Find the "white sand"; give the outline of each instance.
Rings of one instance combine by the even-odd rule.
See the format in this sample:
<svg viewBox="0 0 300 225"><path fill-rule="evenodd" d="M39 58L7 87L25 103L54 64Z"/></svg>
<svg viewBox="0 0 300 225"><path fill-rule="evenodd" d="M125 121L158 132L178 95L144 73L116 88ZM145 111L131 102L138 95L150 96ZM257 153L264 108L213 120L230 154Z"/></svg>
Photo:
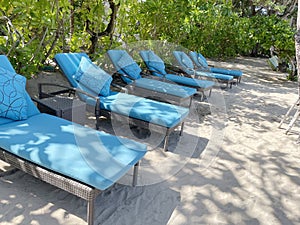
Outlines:
<svg viewBox="0 0 300 225"><path fill-rule="evenodd" d="M300 171L299 167L300 155L299 146L296 142L299 130L298 122L289 134L285 135L284 129L277 128L281 118L297 98L297 84L284 79L285 74L272 72L264 59L239 58L228 62L213 62L216 66L241 69L245 72L241 83L229 90L214 90L208 103L200 103L196 100L193 105L197 110L192 112L186 123L183 137L178 137L179 130L170 136L170 152L164 153L160 148L149 151L141 163L138 187L129 187L130 174L121 179L119 183L100 194L96 200L95 213L95 224L114 225L159 225L240 224L300 224ZM0 225L11 224L53 225L57 224L72 225L86 224L86 201L40 181L19 171L13 174L0 177ZM36 82L44 81L63 83L61 76L55 74L43 73L39 78L28 82L28 90L33 96L37 93ZM149 149L156 147L158 136L154 134L144 142L150 142ZM111 132L112 128L107 121L101 126L104 131ZM117 129L118 135L128 135L128 128ZM9 170L8 164L0 162L0 171ZM93 124L93 120L89 119L86 123Z"/></svg>

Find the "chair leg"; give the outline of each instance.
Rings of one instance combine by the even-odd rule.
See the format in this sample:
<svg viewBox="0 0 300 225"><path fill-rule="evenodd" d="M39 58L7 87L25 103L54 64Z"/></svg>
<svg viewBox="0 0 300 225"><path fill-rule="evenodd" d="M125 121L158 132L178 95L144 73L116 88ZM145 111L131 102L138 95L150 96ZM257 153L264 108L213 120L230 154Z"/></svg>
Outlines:
<svg viewBox="0 0 300 225"><path fill-rule="evenodd" d="M164 141L164 145L163 149L165 152L168 151L168 147L169 137L169 132L167 131Z"/></svg>
<svg viewBox="0 0 300 225"><path fill-rule="evenodd" d="M286 135L288 133L293 126L296 121L298 118L300 114L300 110L298 108L296 112L297 113L295 113L293 118L289 124L287 130L286 131Z"/></svg>
<svg viewBox="0 0 300 225"><path fill-rule="evenodd" d="M183 133L184 123L183 121L181 125L180 135L181 137Z"/></svg>
<svg viewBox="0 0 300 225"><path fill-rule="evenodd" d="M88 200L87 207L87 221L88 225L94 225L94 199L90 200Z"/></svg>
<svg viewBox="0 0 300 225"><path fill-rule="evenodd" d="M212 87L209 91L209 95L207 96L211 97L212 89Z"/></svg>
<svg viewBox="0 0 300 225"><path fill-rule="evenodd" d="M96 130L99 130L100 119L99 116L96 116Z"/></svg>
<svg viewBox="0 0 300 225"><path fill-rule="evenodd" d="M299 104L300 100L300 99L297 99L297 100L289 109L281 121L278 127L281 128L282 125L285 120L289 115L291 112L295 107L295 106Z"/></svg>
<svg viewBox="0 0 300 225"><path fill-rule="evenodd" d="M205 92L203 91L201 91L201 97L200 101L204 101L205 97Z"/></svg>
<svg viewBox="0 0 300 225"><path fill-rule="evenodd" d="M133 176L133 180L132 185L133 187L137 185L138 171L139 166L139 162L137 162L134 166Z"/></svg>

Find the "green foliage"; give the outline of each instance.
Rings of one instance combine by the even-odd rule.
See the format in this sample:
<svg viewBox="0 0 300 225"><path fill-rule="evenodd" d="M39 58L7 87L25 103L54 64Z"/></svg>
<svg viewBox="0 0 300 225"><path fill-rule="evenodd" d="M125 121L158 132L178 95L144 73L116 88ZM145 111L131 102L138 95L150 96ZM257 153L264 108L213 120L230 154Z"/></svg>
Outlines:
<svg viewBox="0 0 300 225"><path fill-rule="evenodd" d="M199 0L181 1L148 0L140 3L133 4L129 7L126 6L126 17L123 17L119 20L126 21L127 26L123 26L121 33L125 40L134 41L137 35L142 40L164 40L181 45L185 48L200 51L207 56L220 58L233 57L239 54L243 55L264 56L269 55L270 46L274 46L282 57L294 55L294 47L293 30L286 21L276 16L267 16L257 15L253 17L241 17L239 12L233 9L232 1L203 1Z"/></svg>
<svg viewBox="0 0 300 225"><path fill-rule="evenodd" d="M91 20L90 27L94 32L100 32L107 24L108 16L111 12L104 7L105 2L98 0L81 1L74 0L74 5L72 6L69 0L42 0L6 1L2 0L0 6L0 53L8 56L19 74L20 73L29 78L33 75L50 59L52 59L55 53L63 51L78 51L87 50L91 44L89 35L86 30L86 19ZM71 14L75 17L73 27L75 29L71 32L70 20ZM100 40L103 45L108 45L109 41L105 37ZM71 9L75 10L72 13Z"/></svg>
<svg viewBox="0 0 300 225"><path fill-rule="evenodd" d="M60 20L63 14L62 14L56 10L59 8L58 1L52 1L42 0L38 1L32 0L28 0L24 1L3 1L0 7L2 12L1 29L3 35L0 40L1 50L1 54L7 54L16 69L18 73L24 74L28 78L35 74L45 60L46 53L49 49L54 40L56 31L59 24L57 24ZM59 1L60 4L66 7L68 6L68 0ZM7 40L4 43L3 39Z"/></svg>
<svg viewBox="0 0 300 225"><path fill-rule="evenodd" d="M91 50L92 42L91 31L102 36L97 36L97 43L95 52L90 52L92 57L99 57L109 49L124 44L142 40L163 40L183 47L187 49L199 51L208 57L220 58L233 57L239 55L268 56L270 47L274 46L280 57L284 59L293 58L295 54L294 39L294 31L286 21L276 14L284 12L285 7L277 1L244 1L180 0L125 0L121 1L117 0L40 0L8 1L0 0L0 54L7 54L19 73L23 73L28 77L37 73L38 69L58 52L67 51L77 52ZM109 6L111 3L120 4L112 35L103 33L108 26L112 12ZM252 14L253 4L264 6L276 12L272 15Z"/></svg>

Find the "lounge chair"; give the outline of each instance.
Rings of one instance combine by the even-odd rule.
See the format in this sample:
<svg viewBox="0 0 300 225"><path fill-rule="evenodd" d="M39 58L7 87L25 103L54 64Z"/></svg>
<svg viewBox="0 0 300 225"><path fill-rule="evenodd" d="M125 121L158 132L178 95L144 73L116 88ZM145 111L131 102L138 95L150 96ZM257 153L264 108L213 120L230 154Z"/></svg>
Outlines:
<svg viewBox="0 0 300 225"><path fill-rule="evenodd" d="M211 91L215 83L212 81L196 79L188 77L177 75L179 74L168 74L166 70L165 65L162 59L152 51L150 50L144 50L139 52L139 53L149 72L153 75L161 78L162 79L166 79L176 83L180 85L188 86L189 87L196 88L198 92L202 93L202 100L205 96L205 91L209 92L208 96L212 95L211 94Z"/></svg>
<svg viewBox="0 0 300 225"><path fill-rule="evenodd" d="M79 98L91 106L95 108L96 124L96 129L99 129L100 119L100 113L106 112L112 115L114 119L125 121L129 120L129 123L142 127L147 127L151 124L151 129L164 134L164 145L163 149L166 151L168 146L169 134L176 128L181 125L180 136L183 132L184 122L189 113L189 109L185 107L182 107L144 98L137 96L119 92L114 92L110 90L110 85L111 83L106 80L112 81L107 73L91 62L87 54L83 53L60 53L55 55L55 60L60 69L74 89L80 90L93 96L97 96L100 101L98 105L94 98L84 94L79 93ZM86 62L97 71L95 71L90 83L83 83L77 78L78 74L82 74L82 70L85 70L85 76L89 76L88 69L84 69Z"/></svg>
<svg viewBox="0 0 300 225"><path fill-rule="evenodd" d="M234 78L233 76L215 73L199 70L195 68L192 60L191 59L185 52L181 51L173 51L173 54L179 66L179 69L185 73L192 76L210 79L215 80L222 83L226 83L227 87L232 87L233 79Z"/></svg>
<svg viewBox="0 0 300 225"><path fill-rule="evenodd" d="M116 70L115 74L119 75L123 81L127 86L130 92L144 97L151 97L155 95L156 99L169 102L173 104L185 105L190 106L191 101L193 96L197 91L197 89L175 84L170 82L164 82L160 80L156 77L145 74L137 63L133 59L126 50L108 50L107 53L108 56Z"/></svg>
<svg viewBox="0 0 300 225"><path fill-rule="evenodd" d="M110 187L130 170L134 167L133 180L133 186L137 181L138 164L147 151L146 146L137 142L131 140L118 137L73 123L61 118L39 112L36 106L31 99L25 89L26 78L16 73L5 55L0 55L0 75L1 79L0 84L1 93L0 110L0 159L25 172L39 179L84 199L88 201L87 212L87 221L89 225L93 225L94 201L100 192Z"/></svg>
<svg viewBox="0 0 300 225"><path fill-rule="evenodd" d="M206 71L213 73L217 73L222 74L233 76L237 81L238 84L239 82L240 84L243 73L243 72L239 70L233 70L222 68L215 67L208 65L206 58L200 53L194 52L195 51L190 51L189 54L190 58L191 58L198 69Z"/></svg>

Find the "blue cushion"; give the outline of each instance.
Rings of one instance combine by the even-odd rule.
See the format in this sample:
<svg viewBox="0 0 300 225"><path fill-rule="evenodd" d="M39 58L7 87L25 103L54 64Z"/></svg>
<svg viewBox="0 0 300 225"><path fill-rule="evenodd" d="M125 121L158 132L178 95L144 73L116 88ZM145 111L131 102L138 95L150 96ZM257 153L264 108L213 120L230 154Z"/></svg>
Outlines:
<svg viewBox="0 0 300 225"><path fill-rule="evenodd" d="M208 70L212 73L216 73L228 75L236 77L239 77L243 75L242 71L238 70L233 70L221 68L213 67L209 67L209 66L204 56L200 53L192 52L192 50L189 54L194 62L199 68L203 68Z"/></svg>
<svg viewBox="0 0 300 225"><path fill-rule="evenodd" d="M182 76L180 76L172 74L167 74L165 78L176 83L191 86L197 88L204 88L202 89L213 87L215 83L212 81L196 79L191 78Z"/></svg>
<svg viewBox="0 0 300 225"><path fill-rule="evenodd" d="M126 116L141 120L165 127L171 128L177 125L187 117L189 112L188 108L178 106L152 100L140 97L134 95L130 95L116 92L106 97L100 97L100 105L101 109L103 109L120 114Z"/></svg>
<svg viewBox="0 0 300 225"><path fill-rule="evenodd" d="M190 69L194 69L194 66L192 61L186 54L186 53L178 51L179 56L181 61L184 66Z"/></svg>
<svg viewBox="0 0 300 225"><path fill-rule="evenodd" d="M184 57L182 57L182 61L183 65L186 65L184 66L191 69L194 68L193 63L188 59Z"/></svg>
<svg viewBox="0 0 300 225"><path fill-rule="evenodd" d="M189 110L185 108L173 106L169 104L166 104L148 99L143 98L132 95L129 95L124 93L110 92L110 96L100 96L100 108L109 111L117 113L122 115L129 116L133 118L142 120L163 126L173 127L183 120L188 114ZM77 68L80 62L79 58L81 53L60 53L55 56L55 58L63 72L72 75L76 72L76 68ZM95 106L96 102L95 99L87 96L81 96L88 105ZM110 57L115 59L117 54L116 50L110 50L106 53L108 53ZM88 89L79 83L77 83L77 88L82 89L80 90L88 91ZM139 105L135 105L134 110L131 105L136 103L135 102L139 102ZM71 80L76 81L72 77Z"/></svg>
<svg viewBox="0 0 300 225"><path fill-rule="evenodd" d="M163 75L166 75L165 67L164 63L157 62L153 61L149 61L147 63L148 65L148 69L152 71L151 72L153 75L163 77Z"/></svg>
<svg viewBox="0 0 300 225"><path fill-rule="evenodd" d="M8 75L14 76L16 73L13 67L8 59L5 55L0 55L0 67L2 68L2 72L4 72ZM38 109L31 99L27 92L24 92L24 94L27 104L27 110L28 108L27 115L29 117L35 115L39 113L40 113ZM24 78L21 78L21 82L23 82ZM1 121L0 123L1 125Z"/></svg>
<svg viewBox="0 0 300 225"><path fill-rule="evenodd" d="M119 59L117 63L121 70L124 71L125 74L129 76L133 79L135 80L141 78L141 76L140 74L142 70L141 69L136 62L134 62L130 55L126 53L127 54L123 54L121 58Z"/></svg>
<svg viewBox="0 0 300 225"><path fill-rule="evenodd" d="M194 95L197 91L196 89L179 85L170 83L164 82L158 80L152 79L142 78L135 81L135 86L146 89L161 93L172 95L183 98L189 97Z"/></svg>
<svg viewBox="0 0 300 225"><path fill-rule="evenodd" d="M27 112L27 116L30 117L41 113L40 112L39 110L32 100L28 93L27 92L23 95L25 95L25 98L27 103L27 107L28 111Z"/></svg>
<svg viewBox="0 0 300 225"><path fill-rule="evenodd" d="M0 65L1 67L11 72L15 72L14 68L13 67L7 57L8 56L2 55L0 55L0 63L1 61Z"/></svg>
<svg viewBox="0 0 300 225"><path fill-rule="evenodd" d="M228 81L233 79L233 76L221 74L215 73L206 72L198 70L196 71L196 75L200 76L204 76L213 78L217 79L224 80Z"/></svg>
<svg viewBox="0 0 300 225"><path fill-rule="evenodd" d="M199 55L197 52L191 51L190 50L189 55L190 57L195 64L198 68L207 69L205 70L209 69L206 59L199 53Z"/></svg>
<svg viewBox="0 0 300 225"><path fill-rule="evenodd" d="M22 76L4 69L0 67L0 78L1 76L0 85L0 116L15 120L22 120L27 119L28 115L27 101L25 95L26 91L25 90L26 78Z"/></svg>
<svg viewBox="0 0 300 225"><path fill-rule="evenodd" d="M165 65L161 58L159 57L151 51L149 51L148 54L148 63L150 68L149 69L155 70L159 72L159 73L164 75L167 74L165 70Z"/></svg>
<svg viewBox="0 0 300 225"><path fill-rule="evenodd" d="M75 75L78 69L82 57L89 58L87 54L85 53L59 53L54 56L55 60L59 66L59 67L70 83L73 87L77 87L78 86L78 82L75 79L76 76Z"/></svg>
<svg viewBox="0 0 300 225"><path fill-rule="evenodd" d="M0 125L5 124L12 122L16 121L14 120L3 117L0 117Z"/></svg>
<svg viewBox="0 0 300 225"><path fill-rule="evenodd" d="M238 77L242 76L243 72L242 74L242 71L236 70L232 70L221 68L212 67L211 66L210 71L214 73L218 73L222 74L229 75L236 77Z"/></svg>
<svg viewBox="0 0 300 225"><path fill-rule="evenodd" d="M193 75L194 73L194 66L192 61L184 52L178 51L173 51L173 54L177 61L184 71L185 72L190 75Z"/></svg>
<svg viewBox="0 0 300 225"><path fill-rule="evenodd" d="M74 76L75 79L82 85L90 89L95 93L100 96L100 95L104 96L108 96L110 92L110 86L112 81L112 77L109 75L103 70L94 64L88 59L86 57L82 57L77 71Z"/></svg>
<svg viewBox="0 0 300 225"><path fill-rule="evenodd" d="M114 183L135 165L146 153L146 146L137 142L111 135L91 129L51 115L41 113L26 120L5 124L0 126L0 147L22 158L49 169L102 190L106 189Z"/></svg>
<svg viewBox="0 0 300 225"><path fill-rule="evenodd" d="M85 57L80 57L80 60L75 74L73 74L73 78L77 81L79 81L85 72L89 70L91 66L91 70L94 66L94 65L90 59Z"/></svg>
<svg viewBox="0 0 300 225"><path fill-rule="evenodd" d="M163 60L152 51L148 51L148 61L153 62L159 62L163 64L164 64Z"/></svg>
<svg viewBox="0 0 300 225"><path fill-rule="evenodd" d="M207 62L205 58L201 53L197 53L197 57L198 61L201 65L202 67L207 68L209 67Z"/></svg>

